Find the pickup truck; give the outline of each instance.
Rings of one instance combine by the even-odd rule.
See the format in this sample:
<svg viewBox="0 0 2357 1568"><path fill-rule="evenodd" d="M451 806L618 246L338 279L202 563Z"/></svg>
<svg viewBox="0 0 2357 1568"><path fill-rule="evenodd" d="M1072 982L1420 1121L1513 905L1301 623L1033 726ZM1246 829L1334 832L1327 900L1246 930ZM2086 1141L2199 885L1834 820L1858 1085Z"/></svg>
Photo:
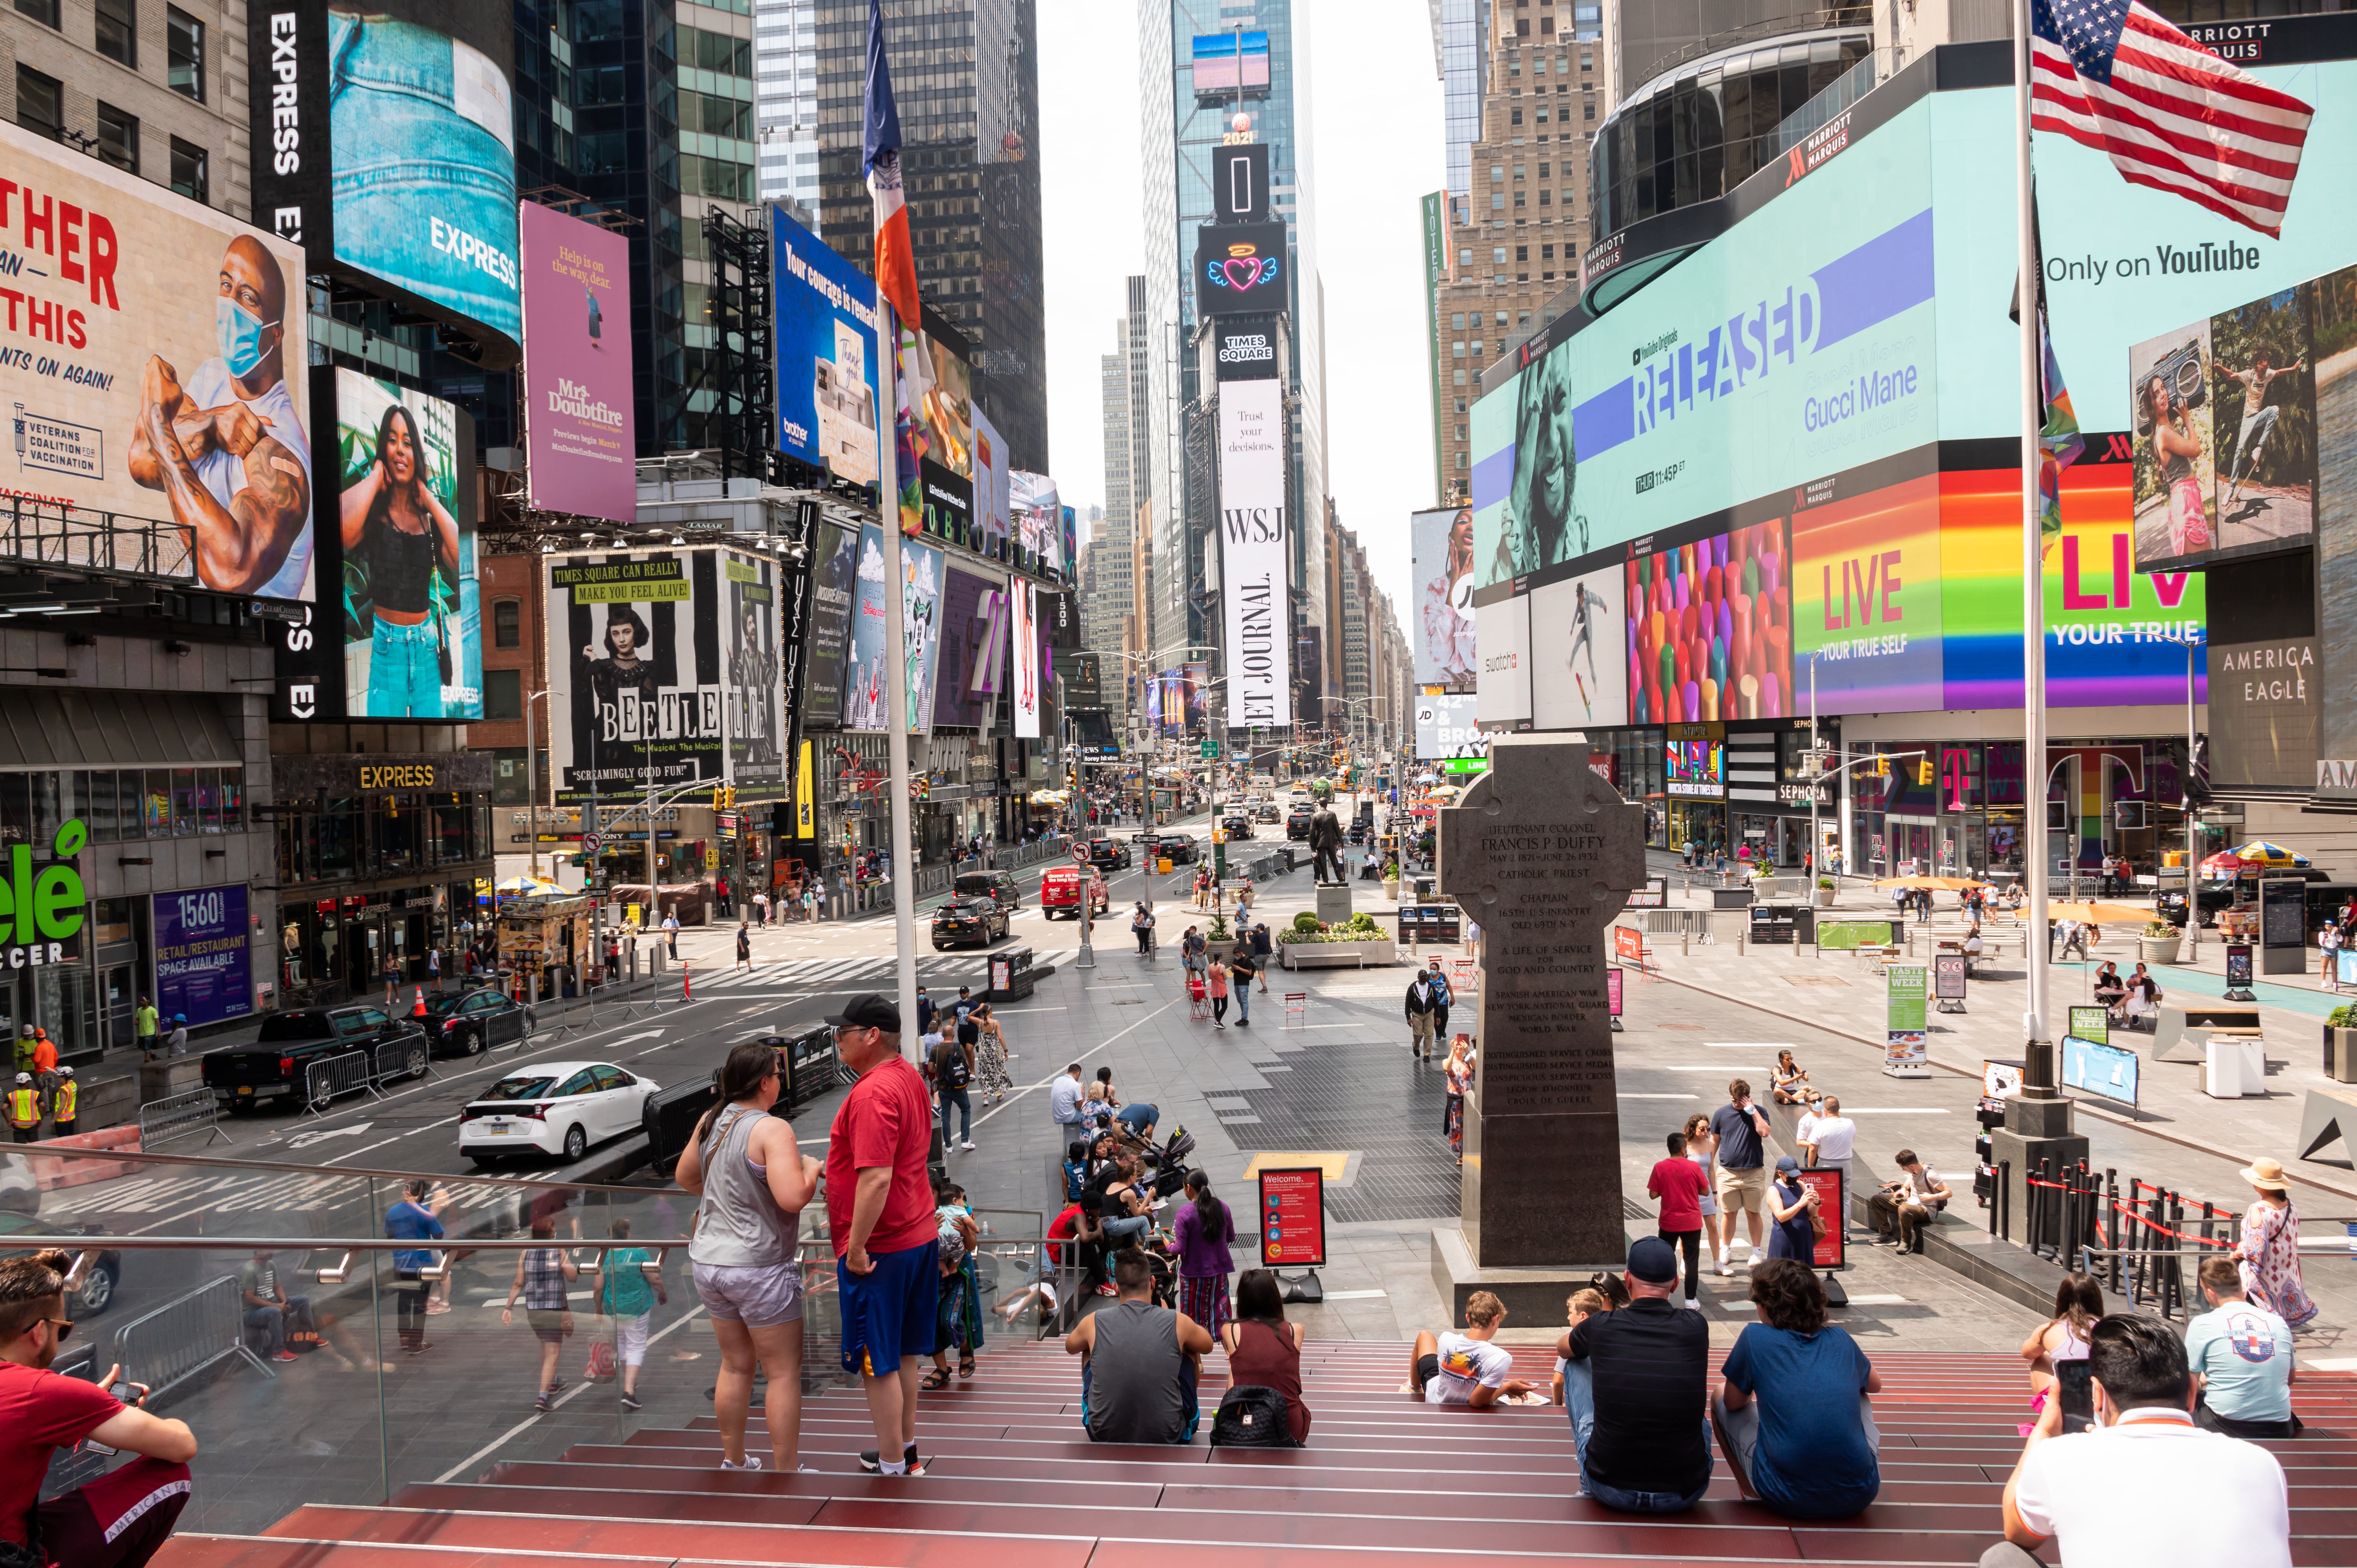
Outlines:
<svg viewBox="0 0 2357 1568"><path fill-rule="evenodd" d="M360 1051L368 1053L368 1080L390 1069L408 1077L424 1077L430 1061L430 1047L425 1031L409 1020L393 1018L376 1006L357 1004L330 1008L293 1010L266 1015L254 1044L210 1051L201 1059L203 1084L233 1112L245 1112L271 1100L287 1099L299 1105L309 1102L312 1093L308 1070L312 1063ZM361 1089L361 1082L339 1082L333 1089L321 1085L319 1101L322 1105L336 1093Z"/></svg>

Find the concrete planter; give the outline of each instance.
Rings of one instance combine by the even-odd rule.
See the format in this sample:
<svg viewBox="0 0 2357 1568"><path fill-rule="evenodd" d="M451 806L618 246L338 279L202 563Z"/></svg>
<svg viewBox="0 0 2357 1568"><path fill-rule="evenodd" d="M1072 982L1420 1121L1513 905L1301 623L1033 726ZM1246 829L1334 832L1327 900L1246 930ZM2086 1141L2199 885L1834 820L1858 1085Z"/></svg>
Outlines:
<svg viewBox="0 0 2357 1568"><path fill-rule="evenodd" d="M2344 1083L2357 1082L2357 1029L2324 1026L2323 1031L2325 1053L2324 1068L2327 1078Z"/></svg>
<svg viewBox="0 0 2357 1568"><path fill-rule="evenodd" d="M2161 937L2138 936L2138 959L2145 963L2174 963L2178 961L2183 940L2181 934Z"/></svg>
<svg viewBox="0 0 2357 1568"><path fill-rule="evenodd" d="M1819 908L1832 908L1835 900L1835 889L1817 889L1813 896L1815 906Z"/></svg>
<svg viewBox="0 0 2357 1568"><path fill-rule="evenodd" d="M1753 890L1759 898L1763 900L1777 895L1780 889L1780 881L1777 877L1764 875L1755 877L1751 884Z"/></svg>
<svg viewBox="0 0 2357 1568"><path fill-rule="evenodd" d="M1378 937L1349 942L1279 943L1280 963L1287 970L1336 966L1346 967L1391 966L1397 961L1397 944L1392 937Z"/></svg>
<svg viewBox="0 0 2357 1568"><path fill-rule="evenodd" d="M1384 897L1387 900L1397 902L1400 883L1396 878L1383 880L1382 884Z"/></svg>

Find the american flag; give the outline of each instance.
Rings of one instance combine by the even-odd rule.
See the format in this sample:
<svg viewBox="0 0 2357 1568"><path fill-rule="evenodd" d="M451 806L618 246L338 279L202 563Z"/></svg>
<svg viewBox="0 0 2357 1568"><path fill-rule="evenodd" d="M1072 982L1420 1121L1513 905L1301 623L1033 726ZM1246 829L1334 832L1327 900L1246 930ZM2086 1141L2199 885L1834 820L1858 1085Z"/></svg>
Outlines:
<svg viewBox="0 0 2357 1568"><path fill-rule="evenodd" d="M2032 125L2065 134L2108 155L2125 179L2174 193L2271 237L2278 235L2312 113L2310 105L2268 86L2194 41L2146 6L2129 0L2032 0Z"/></svg>

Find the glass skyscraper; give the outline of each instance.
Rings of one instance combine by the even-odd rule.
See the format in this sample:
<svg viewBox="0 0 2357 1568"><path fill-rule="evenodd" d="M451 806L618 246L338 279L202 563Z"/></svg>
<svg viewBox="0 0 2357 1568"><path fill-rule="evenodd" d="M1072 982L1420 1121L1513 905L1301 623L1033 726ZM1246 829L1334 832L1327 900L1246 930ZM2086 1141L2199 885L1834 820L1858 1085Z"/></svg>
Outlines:
<svg viewBox="0 0 2357 1568"><path fill-rule="evenodd" d="M1292 497L1296 624L1320 625L1324 617L1325 420L1322 285L1317 263L1311 177L1308 5L1295 0L1138 0L1150 427L1137 434L1150 446L1155 598L1149 643L1155 650L1207 641L1210 631L1198 594L1203 578L1203 537L1189 521L1202 510L1202 499L1186 495L1186 412L1210 393L1198 381L1191 344L1198 320L1190 272L1199 227L1212 217L1210 154L1229 136L1238 110L1249 116L1251 138L1269 145L1272 216L1282 216L1290 229L1291 296ZM1267 84L1244 86L1242 97L1196 92L1194 41L1240 31L1267 35Z"/></svg>

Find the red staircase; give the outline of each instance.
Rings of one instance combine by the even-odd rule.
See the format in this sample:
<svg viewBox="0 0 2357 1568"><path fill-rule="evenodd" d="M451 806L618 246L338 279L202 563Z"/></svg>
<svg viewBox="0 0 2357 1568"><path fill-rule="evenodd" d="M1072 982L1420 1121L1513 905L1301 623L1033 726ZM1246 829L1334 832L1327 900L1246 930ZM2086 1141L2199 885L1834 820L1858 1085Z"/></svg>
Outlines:
<svg viewBox="0 0 2357 1568"><path fill-rule="evenodd" d="M1313 1341L1305 1351L1305 1396L1315 1415L1310 1447L1294 1452L1094 1444L1078 1426L1078 1364L1055 1342L986 1351L973 1382L921 1397L919 1441L931 1472L920 1478L862 1475L856 1455L874 1438L858 1392L834 1391L805 1403L803 1458L825 1474L723 1473L711 1417L681 1430L641 1430L625 1444L576 1446L559 1462L494 1464L479 1483L411 1485L384 1507L306 1506L259 1537L181 1535L156 1561L165 1568L618 1568L759 1563L871 1568L1124 1568L1150 1559L1157 1568L1446 1568L1470 1556L1539 1555L1568 1564L1638 1556L1660 1565L1749 1563L1971 1563L1999 1532L1999 1495L2019 1449L2027 1391L2017 1359L1976 1354L1879 1354L1882 1493L1865 1515L1841 1523L1787 1522L1739 1498L1723 1466L1706 1501L1685 1515L1632 1519L1576 1498L1577 1466L1565 1412L1554 1406L1472 1411L1426 1407L1396 1391L1407 1374L1405 1345ZM2357 1377L2303 1371L2296 1397L2309 1436L2273 1444L2290 1478L2296 1564L2357 1564ZM1516 1348L1518 1373L1544 1386L1553 1363L1544 1349ZM1224 1360L1214 1358L1205 1382L1224 1387ZM2154 1498L2159 1509L2197 1501Z"/></svg>

